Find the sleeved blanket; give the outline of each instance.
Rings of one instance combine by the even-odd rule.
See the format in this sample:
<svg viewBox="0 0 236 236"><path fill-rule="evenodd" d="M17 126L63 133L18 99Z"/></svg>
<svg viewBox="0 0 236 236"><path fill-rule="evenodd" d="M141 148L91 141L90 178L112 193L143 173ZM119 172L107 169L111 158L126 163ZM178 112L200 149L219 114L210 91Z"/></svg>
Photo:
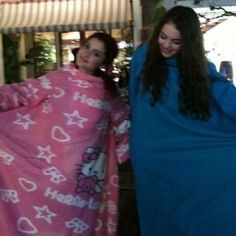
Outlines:
<svg viewBox="0 0 236 236"><path fill-rule="evenodd" d="M11 85L6 85L0 88L0 203L0 229L1 235L17 236L26 235L50 236L99 235L103 236L116 234L117 217L118 183L117 163L125 161L128 157L128 133L130 125L128 108L119 98L111 99L106 96L102 79L84 74L73 68L63 68L36 79L28 80L22 83Z"/></svg>

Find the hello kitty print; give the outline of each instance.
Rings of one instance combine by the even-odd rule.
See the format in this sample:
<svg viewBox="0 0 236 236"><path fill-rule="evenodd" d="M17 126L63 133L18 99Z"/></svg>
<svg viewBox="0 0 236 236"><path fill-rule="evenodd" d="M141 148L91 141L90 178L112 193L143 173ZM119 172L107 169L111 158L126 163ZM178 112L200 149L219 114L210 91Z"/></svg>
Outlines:
<svg viewBox="0 0 236 236"><path fill-rule="evenodd" d="M57 70L37 79L28 80L22 83L11 85L6 85L0 88L0 210L1 214L0 221L1 234L16 236L26 235L49 236L81 235L86 236L96 235L100 236L115 235L117 226L118 178L117 164L125 161L128 157L128 134L130 126L128 107L119 99L109 99L105 94L102 79L81 73L72 66Z"/></svg>

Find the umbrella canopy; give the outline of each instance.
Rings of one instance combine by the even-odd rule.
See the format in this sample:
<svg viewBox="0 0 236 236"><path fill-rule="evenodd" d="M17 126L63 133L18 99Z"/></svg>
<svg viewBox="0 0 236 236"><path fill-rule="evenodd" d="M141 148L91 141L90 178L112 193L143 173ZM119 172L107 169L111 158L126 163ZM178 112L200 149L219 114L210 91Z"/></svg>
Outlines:
<svg viewBox="0 0 236 236"><path fill-rule="evenodd" d="M131 7L130 0L0 0L0 33L14 33L37 32L62 31L60 32L86 30L106 30L114 28L126 28L130 26L131 20Z"/></svg>

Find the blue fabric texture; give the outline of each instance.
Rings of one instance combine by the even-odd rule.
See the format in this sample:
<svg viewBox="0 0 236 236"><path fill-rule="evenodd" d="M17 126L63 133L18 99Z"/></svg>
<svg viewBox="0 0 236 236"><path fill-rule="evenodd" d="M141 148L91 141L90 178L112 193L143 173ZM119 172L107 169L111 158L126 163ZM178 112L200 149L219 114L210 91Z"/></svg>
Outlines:
<svg viewBox="0 0 236 236"><path fill-rule="evenodd" d="M210 85L213 98L211 109L212 116L209 121L205 122L188 118L178 113L179 72L175 58L167 59L169 73L164 96L154 107L149 106L150 93L143 94L141 88L141 78L140 73L142 69L148 45L142 44L135 52L132 59L130 83L130 102L132 114L132 125L130 141L131 151L131 158L135 175L138 207L140 219L141 236L236 236L236 89L230 82L223 80L221 76L216 70L215 66L209 62L208 69L212 78Z"/></svg>

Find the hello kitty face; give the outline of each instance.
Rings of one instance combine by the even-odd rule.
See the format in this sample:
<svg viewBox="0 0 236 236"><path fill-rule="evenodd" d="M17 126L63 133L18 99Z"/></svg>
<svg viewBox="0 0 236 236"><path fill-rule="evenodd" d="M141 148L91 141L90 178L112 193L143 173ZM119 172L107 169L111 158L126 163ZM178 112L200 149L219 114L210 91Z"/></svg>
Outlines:
<svg viewBox="0 0 236 236"><path fill-rule="evenodd" d="M86 192L90 194L101 193L102 193L104 182L104 174L106 155L104 152L101 152L94 147L89 147L86 151L83 156L83 162L80 166L78 172L77 179L78 183L76 188L76 192Z"/></svg>
<svg viewBox="0 0 236 236"><path fill-rule="evenodd" d="M102 153L98 154L97 159L89 161L90 162L84 162L81 166L81 173L88 177L95 176L100 180L103 180L104 178L104 170L105 158L106 158L105 154L101 152Z"/></svg>

